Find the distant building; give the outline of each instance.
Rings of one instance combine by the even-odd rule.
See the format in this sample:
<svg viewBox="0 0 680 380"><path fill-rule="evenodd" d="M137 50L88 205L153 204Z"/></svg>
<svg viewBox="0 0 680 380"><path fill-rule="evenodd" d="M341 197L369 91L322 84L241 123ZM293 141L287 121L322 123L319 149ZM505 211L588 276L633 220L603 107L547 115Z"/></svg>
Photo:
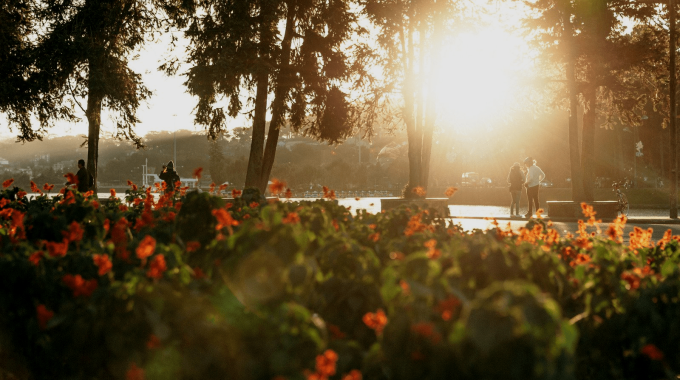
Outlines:
<svg viewBox="0 0 680 380"><path fill-rule="evenodd" d="M0 167L5 168L9 167L9 162L8 160L1 157L0 158Z"/></svg>
<svg viewBox="0 0 680 380"><path fill-rule="evenodd" d="M50 155L48 154L35 154L34 157L32 161L36 163L42 160L49 162L50 160Z"/></svg>
<svg viewBox="0 0 680 380"><path fill-rule="evenodd" d="M69 161L71 160L67 161L61 161L52 165L52 169L57 172L59 172L63 171L71 166L73 166L73 161Z"/></svg>

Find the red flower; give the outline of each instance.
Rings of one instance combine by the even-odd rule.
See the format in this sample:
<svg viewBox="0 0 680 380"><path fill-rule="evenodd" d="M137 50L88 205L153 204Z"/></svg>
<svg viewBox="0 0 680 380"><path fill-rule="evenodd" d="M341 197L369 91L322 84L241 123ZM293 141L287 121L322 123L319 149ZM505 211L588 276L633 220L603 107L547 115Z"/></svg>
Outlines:
<svg viewBox="0 0 680 380"><path fill-rule="evenodd" d="M111 271L112 267L112 264L107 254L95 254L92 256L94 264L98 267L98 276L102 276Z"/></svg>
<svg viewBox="0 0 680 380"><path fill-rule="evenodd" d="M110 197L114 198L116 197L116 193L115 189L110 189Z"/></svg>
<svg viewBox="0 0 680 380"><path fill-rule="evenodd" d="M136 254L139 259L144 260L150 256L155 252L156 244L156 240L147 234L136 249Z"/></svg>
<svg viewBox="0 0 680 380"><path fill-rule="evenodd" d="M75 221L73 221L69 226L69 227L68 231L62 231L62 236L63 234L64 238L70 242L78 242L82 240L83 235L84 231L81 227L79 223Z"/></svg>
<svg viewBox="0 0 680 380"><path fill-rule="evenodd" d="M19 191L17 194L17 198L24 198L27 194L27 192L23 191Z"/></svg>
<svg viewBox="0 0 680 380"><path fill-rule="evenodd" d="M189 252L194 252L200 249L201 245L198 241L190 241L186 243L186 251Z"/></svg>
<svg viewBox="0 0 680 380"><path fill-rule="evenodd" d="M151 334L148 339L146 345L147 349L154 349L160 347L161 343L160 339L155 335L153 334Z"/></svg>
<svg viewBox="0 0 680 380"><path fill-rule="evenodd" d="M459 299L451 295L450 295L444 300L440 301L436 308L436 310L440 313L443 320L446 321L450 320L456 310L461 303Z"/></svg>
<svg viewBox="0 0 680 380"><path fill-rule="evenodd" d="M82 296L89 297L96 289L98 285L96 280L84 280L80 274L75 275L67 274L62 277L62 282L73 291L73 296L75 297Z"/></svg>
<svg viewBox="0 0 680 380"><path fill-rule="evenodd" d="M150 267L146 274L149 278L158 279L162 278L163 273L167 270L165 258L163 254L159 254L154 256L150 263Z"/></svg>
<svg viewBox="0 0 680 380"><path fill-rule="evenodd" d="M234 189L232 191L232 197L235 198L239 197L240 196L242 192L240 190Z"/></svg>
<svg viewBox="0 0 680 380"><path fill-rule="evenodd" d="M376 331L376 334L381 334L384 328L388 321L387 317L382 309L378 309L376 313L372 313L370 312L365 314L362 319L365 324L370 328Z"/></svg>
<svg viewBox="0 0 680 380"><path fill-rule="evenodd" d="M48 322L53 318L54 314L54 312L46 308L46 306L42 304L40 304L36 306L36 311L38 322L38 324L41 330L42 330L46 329L47 325Z"/></svg>
<svg viewBox="0 0 680 380"><path fill-rule="evenodd" d="M378 242L380 239L380 232L376 232L374 233L369 235L368 238L370 240L374 242Z"/></svg>
<svg viewBox="0 0 680 380"><path fill-rule="evenodd" d="M201 279L206 277L204 272L203 271L200 267L194 267L193 270L193 277L197 279Z"/></svg>
<svg viewBox="0 0 680 380"><path fill-rule="evenodd" d="M51 257L63 257L66 255L68 248L68 241L69 240L65 239L61 243L57 242L46 242L46 246Z"/></svg>
<svg viewBox="0 0 680 380"><path fill-rule="evenodd" d="M43 186L43 190L45 190L47 192L51 191L54 186L55 185L53 185L46 183Z"/></svg>
<svg viewBox="0 0 680 380"><path fill-rule="evenodd" d="M221 192L222 192L227 189L228 185L229 184L223 184L221 185L220 185L218 189L220 193Z"/></svg>
<svg viewBox="0 0 680 380"><path fill-rule="evenodd" d="M276 195L283 191L286 185L286 183L278 180L279 179L272 179L272 183L269 185L269 189L272 194Z"/></svg>
<svg viewBox="0 0 680 380"><path fill-rule="evenodd" d="M131 363L126 373L126 375L125 379L128 380L144 380L144 370L138 367L137 367L135 363Z"/></svg>
<svg viewBox="0 0 680 380"><path fill-rule="evenodd" d="M68 173L63 176L68 179L67 180L68 184L78 185L79 181L77 177L77 176L72 173Z"/></svg>
<svg viewBox="0 0 680 380"><path fill-rule="evenodd" d="M209 193L212 194L214 193L216 185L214 182L212 182L209 187Z"/></svg>
<svg viewBox="0 0 680 380"><path fill-rule="evenodd" d="M163 219L164 221L168 222L172 222L175 220L176 214L175 212L170 211L168 212L167 212Z"/></svg>
<svg viewBox="0 0 680 380"><path fill-rule="evenodd" d="M295 212L290 212L287 216L283 218L282 223L287 224L296 224L300 222L300 220L299 215Z"/></svg>
<svg viewBox="0 0 680 380"><path fill-rule="evenodd" d="M289 187L286 191L284 196L288 199L292 198L293 195L291 190Z"/></svg>
<svg viewBox="0 0 680 380"><path fill-rule="evenodd" d="M36 193L41 193L42 195L42 192L35 183L36 182L30 181L30 185L31 191L35 192Z"/></svg>
<svg viewBox="0 0 680 380"><path fill-rule="evenodd" d="M94 208L98 210L100 207L100 206L99 202L95 201L91 201L93 202L91 203Z"/></svg>
<svg viewBox="0 0 680 380"><path fill-rule="evenodd" d="M11 178L7 180L5 180L2 184L3 188L7 188L7 187L11 186L15 179Z"/></svg>
<svg viewBox="0 0 680 380"><path fill-rule="evenodd" d="M332 338L335 339L342 339L346 337L346 334L340 330L341 329L337 326L332 324L328 324L328 329Z"/></svg>
<svg viewBox="0 0 680 380"><path fill-rule="evenodd" d="M352 370L341 379L343 380L362 380L362 375L360 371L356 369L354 369Z"/></svg>
<svg viewBox="0 0 680 380"><path fill-rule="evenodd" d="M35 252L29 256L29 260L34 266L38 266L40 261L43 256L44 258L44 253L41 251L37 251Z"/></svg>
<svg viewBox="0 0 680 380"><path fill-rule="evenodd" d="M193 171L193 178L195 178L199 180L202 176L202 174L203 168L201 167L197 168Z"/></svg>
<svg viewBox="0 0 680 380"><path fill-rule="evenodd" d="M640 352L645 355L649 357L652 360L656 360L658 361L663 360L664 356L663 352L658 349L654 344L648 344L643 347L642 348Z"/></svg>

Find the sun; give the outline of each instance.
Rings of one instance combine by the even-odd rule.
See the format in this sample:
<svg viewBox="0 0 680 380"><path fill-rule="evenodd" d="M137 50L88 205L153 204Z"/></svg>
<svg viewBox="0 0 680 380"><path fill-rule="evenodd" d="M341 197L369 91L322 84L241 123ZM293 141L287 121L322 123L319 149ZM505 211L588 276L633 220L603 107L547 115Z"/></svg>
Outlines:
<svg viewBox="0 0 680 380"><path fill-rule="evenodd" d="M440 113L440 126L460 133L464 133L482 128L486 129L498 123L506 113L510 111L517 100L521 89L520 78L531 69L530 61L526 57L526 44L522 38L511 33L498 26L490 26L471 32L461 33L450 44L443 48L438 76L437 100Z"/></svg>

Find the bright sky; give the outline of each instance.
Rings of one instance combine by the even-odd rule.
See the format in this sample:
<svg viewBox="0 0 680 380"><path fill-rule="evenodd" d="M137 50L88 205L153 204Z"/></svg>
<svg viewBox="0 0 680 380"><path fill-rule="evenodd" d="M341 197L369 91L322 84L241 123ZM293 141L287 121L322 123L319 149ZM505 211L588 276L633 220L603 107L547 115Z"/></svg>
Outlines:
<svg viewBox="0 0 680 380"><path fill-rule="evenodd" d="M499 2L491 3L491 12L483 16L485 21L479 28L463 32L445 48L442 57L443 73L439 81L440 126L459 132L493 128L506 112L510 111L512 104L518 97L517 73L529 69L526 47L522 39L508 30L518 22L519 12L511 9ZM142 74L144 83L155 93L151 99L140 107L138 115L142 122L135 130L142 136L151 131L170 131L182 129L200 131L202 127L194 126L192 110L197 100L185 92L183 76L169 77L156 70L162 59L168 52L169 36L165 36L157 42L149 44L139 54L139 59L131 62L132 69ZM50 133L56 135L87 135L87 122L81 110L82 121L78 123L59 123ZM115 130L113 122L103 112L102 123L102 137L110 136ZM0 138L12 138L17 134L9 132L6 121L0 118ZM248 121L244 118L229 121L230 127L244 126ZM175 53L182 53L184 48L179 46Z"/></svg>

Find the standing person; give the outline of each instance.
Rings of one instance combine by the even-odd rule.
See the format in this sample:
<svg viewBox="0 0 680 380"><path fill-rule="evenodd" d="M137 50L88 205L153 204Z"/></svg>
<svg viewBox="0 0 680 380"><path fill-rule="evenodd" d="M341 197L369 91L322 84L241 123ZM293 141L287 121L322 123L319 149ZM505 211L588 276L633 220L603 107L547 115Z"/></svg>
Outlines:
<svg viewBox="0 0 680 380"><path fill-rule="evenodd" d="M76 175L77 181L78 179L77 186L77 190L82 193L88 192L92 184L91 177L88 172L86 168L84 159L78 159L77 164L79 169ZM66 186L74 184L67 181Z"/></svg>
<svg viewBox="0 0 680 380"><path fill-rule="evenodd" d="M524 160L524 164L527 169L526 180L524 184L527 189L528 207L528 211L525 217L529 218L533 215L533 211L532 207L535 205L537 211L540 208L539 203L539 190L540 182L545 178L545 174L539 167L535 165L535 161L532 157L528 157Z"/></svg>
<svg viewBox="0 0 680 380"><path fill-rule="evenodd" d="M174 169L174 163L171 159L167 165L163 165L163 171L159 174L159 178L163 180L166 184L166 192L170 192L174 191L175 182L180 180L180 177Z"/></svg>
<svg viewBox="0 0 680 380"><path fill-rule="evenodd" d="M520 162L515 162L512 167L511 166L507 179L508 184L509 182L509 190L511 194L510 217L519 216L519 211L521 200L521 194L524 182L525 182L525 176L520 167ZM514 207L514 213L512 212Z"/></svg>

